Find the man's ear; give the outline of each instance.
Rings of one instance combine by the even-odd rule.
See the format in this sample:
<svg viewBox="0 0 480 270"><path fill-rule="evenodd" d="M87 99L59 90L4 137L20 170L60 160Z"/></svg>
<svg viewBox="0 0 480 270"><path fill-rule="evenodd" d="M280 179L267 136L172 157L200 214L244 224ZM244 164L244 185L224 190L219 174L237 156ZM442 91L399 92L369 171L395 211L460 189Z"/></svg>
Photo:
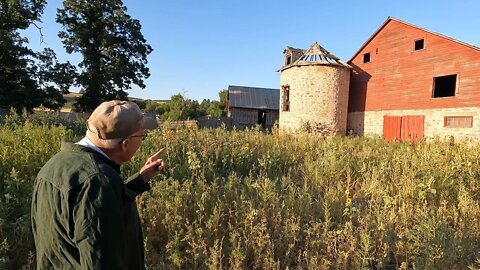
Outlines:
<svg viewBox="0 0 480 270"><path fill-rule="evenodd" d="M122 139L121 146L122 151L125 151L127 149L130 142L130 141L128 138L123 140Z"/></svg>

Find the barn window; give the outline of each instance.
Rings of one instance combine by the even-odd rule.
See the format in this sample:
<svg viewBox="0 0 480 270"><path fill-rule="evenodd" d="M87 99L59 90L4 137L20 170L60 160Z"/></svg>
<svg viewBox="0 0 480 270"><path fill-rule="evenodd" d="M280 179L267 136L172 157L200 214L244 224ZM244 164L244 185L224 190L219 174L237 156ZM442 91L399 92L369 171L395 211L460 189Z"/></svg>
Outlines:
<svg viewBox="0 0 480 270"><path fill-rule="evenodd" d="M287 85L285 85L281 87L282 89L282 111L290 111L289 100L289 95L290 87Z"/></svg>
<svg viewBox="0 0 480 270"><path fill-rule="evenodd" d="M472 128L473 126L473 117L471 116L445 116L444 119L444 127L459 128Z"/></svg>
<svg viewBox="0 0 480 270"><path fill-rule="evenodd" d="M365 53L363 56L363 63L366 63L370 62L370 53Z"/></svg>
<svg viewBox="0 0 480 270"><path fill-rule="evenodd" d="M414 46L415 51L424 49L424 39L418 39L420 40L416 40Z"/></svg>
<svg viewBox="0 0 480 270"><path fill-rule="evenodd" d="M455 96L456 86L457 76L456 74L454 75L450 75L444 76L434 77L434 85L433 98L448 97Z"/></svg>

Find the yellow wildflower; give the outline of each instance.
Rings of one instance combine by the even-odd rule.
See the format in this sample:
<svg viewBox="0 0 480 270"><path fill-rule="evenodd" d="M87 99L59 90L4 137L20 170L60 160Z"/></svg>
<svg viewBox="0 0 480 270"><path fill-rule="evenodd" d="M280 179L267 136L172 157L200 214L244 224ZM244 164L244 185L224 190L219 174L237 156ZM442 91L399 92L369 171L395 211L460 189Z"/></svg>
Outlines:
<svg viewBox="0 0 480 270"><path fill-rule="evenodd" d="M352 200L349 198L347 198L346 202L346 206L350 206L352 204Z"/></svg>

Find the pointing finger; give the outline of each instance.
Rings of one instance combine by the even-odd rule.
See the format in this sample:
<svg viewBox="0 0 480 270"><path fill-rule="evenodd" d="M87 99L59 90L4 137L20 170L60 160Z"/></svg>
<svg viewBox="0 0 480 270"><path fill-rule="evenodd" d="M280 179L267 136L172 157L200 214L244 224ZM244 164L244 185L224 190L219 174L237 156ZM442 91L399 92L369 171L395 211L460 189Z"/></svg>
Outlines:
<svg viewBox="0 0 480 270"><path fill-rule="evenodd" d="M157 163L160 163L158 164L159 166L157 168L159 172L160 170L160 172L164 170L165 168L165 164L163 160L159 160L161 161Z"/></svg>
<svg viewBox="0 0 480 270"><path fill-rule="evenodd" d="M163 148L161 149L150 157L152 160L156 160L165 152L165 148Z"/></svg>
<svg viewBox="0 0 480 270"><path fill-rule="evenodd" d="M148 158L146 164L149 164L159 159L161 155L165 152L165 148L163 148L161 149L157 152Z"/></svg>

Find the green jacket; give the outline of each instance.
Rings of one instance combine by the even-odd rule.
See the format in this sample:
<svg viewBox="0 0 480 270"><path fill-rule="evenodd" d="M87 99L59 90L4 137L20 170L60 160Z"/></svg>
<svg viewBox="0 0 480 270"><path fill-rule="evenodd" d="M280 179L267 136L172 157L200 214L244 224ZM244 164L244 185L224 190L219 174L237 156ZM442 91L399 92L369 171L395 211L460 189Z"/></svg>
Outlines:
<svg viewBox="0 0 480 270"><path fill-rule="evenodd" d="M36 249L37 269L145 269L143 239L140 221L135 201L136 196L149 189L149 184L144 182L138 173L129 178L125 184L120 175L120 166L94 150L79 145L67 143L62 145L62 150L50 159L40 171L35 182L32 203L32 226Z"/></svg>

